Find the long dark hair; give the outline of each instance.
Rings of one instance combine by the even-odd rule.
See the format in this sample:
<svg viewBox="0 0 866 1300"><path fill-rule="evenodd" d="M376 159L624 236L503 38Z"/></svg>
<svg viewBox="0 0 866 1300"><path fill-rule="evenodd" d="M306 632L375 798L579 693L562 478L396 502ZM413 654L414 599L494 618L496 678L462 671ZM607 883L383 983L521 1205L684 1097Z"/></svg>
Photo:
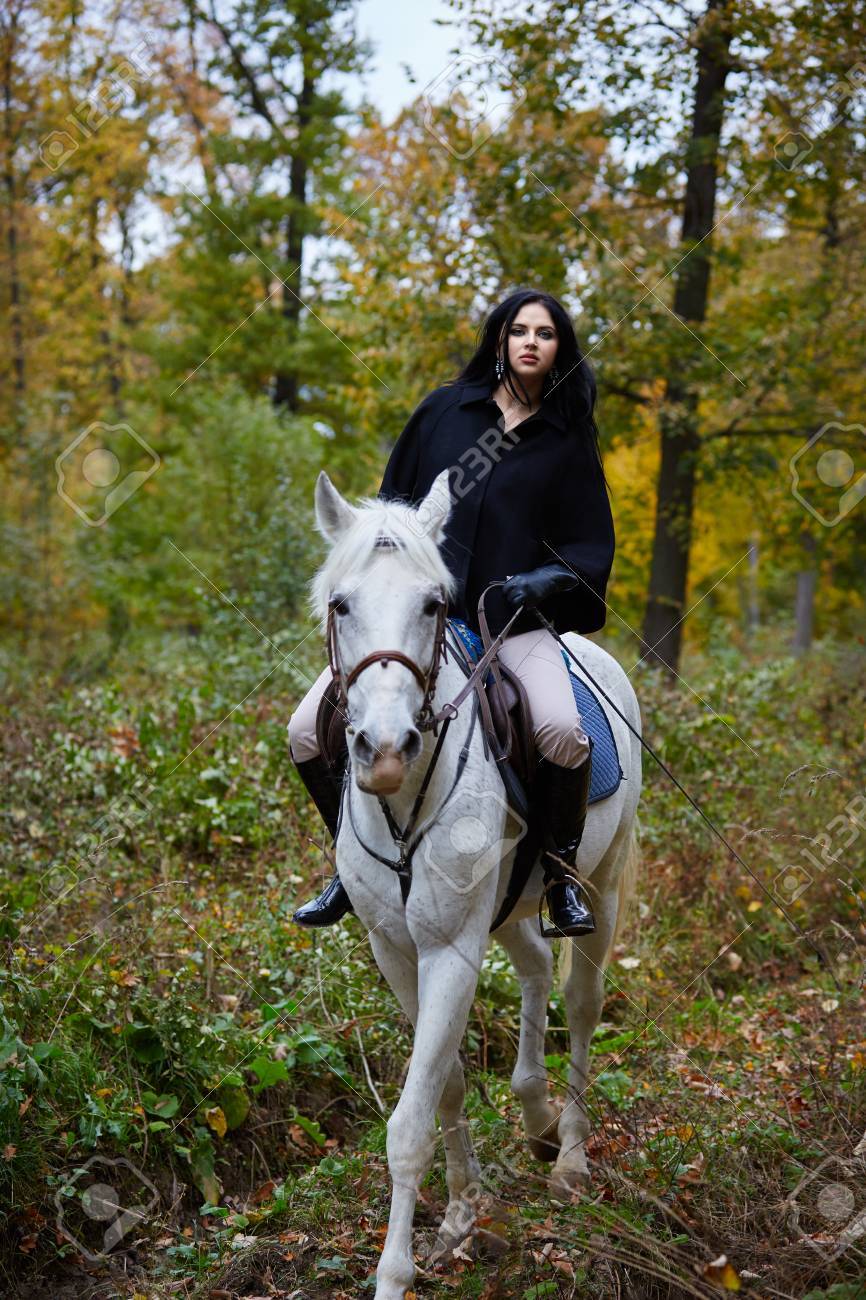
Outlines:
<svg viewBox="0 0 866 1300"><path fill-rule="evenodd" d="M478 332L475 352L453 383L490 381L495 387L497 382L495 368L501 336L507 340L513 320L525 304L536 302L548 309L556 329L558 342L555 364L559 377L555 383L548 382L542 398L554 406L570 429L579 435L589 437L599 463L601 458L598 442L598 431L594 415L597 393L595 376L579 345L571 319L562 304L552 295L544 291L522 288L513 292L491 310ZM502 358L504 369L502 379L517 400L527 400L527 395L518 377L511 370L505 345Z"/></svg>

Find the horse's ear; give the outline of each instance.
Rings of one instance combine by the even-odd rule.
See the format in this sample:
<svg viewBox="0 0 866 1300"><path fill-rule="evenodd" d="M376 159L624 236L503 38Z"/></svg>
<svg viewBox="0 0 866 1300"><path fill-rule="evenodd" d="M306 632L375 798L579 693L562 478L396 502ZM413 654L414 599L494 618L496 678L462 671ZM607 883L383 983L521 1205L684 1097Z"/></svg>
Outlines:
<svg viewBox="0 0 866 1300"><path fill-rule="evenodd" d="M318 528L327 541L334 544L355 521L357 513L353 507L346 502L329 478L326 472L321 470L317 479L315 491L315 515Z"/></svg>
<svg viewBox="0 0 866 1300"><path fill-rule="evenodd" d="M449 484L449 469L444 469L435 478L426 496L417 506L417 518L425 534L431 536L438 545L442 540L446 524L452 508L452 502Z"/></svg>

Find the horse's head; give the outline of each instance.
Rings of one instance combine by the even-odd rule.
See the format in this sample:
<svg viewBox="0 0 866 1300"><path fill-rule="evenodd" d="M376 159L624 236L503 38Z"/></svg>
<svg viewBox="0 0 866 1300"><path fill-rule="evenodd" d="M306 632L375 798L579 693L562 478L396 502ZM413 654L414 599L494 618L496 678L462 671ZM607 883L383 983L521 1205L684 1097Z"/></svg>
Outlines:
<svg viewBox="0 0 866 1300"><path fill-rule="evenodd" d="M397 793L404 779L406 768L423 750L418 722L427 680L436 652L436 634L445 601L454 595L455 581L438 550L451 507L447 469L435 479L426 498L415 508L399 502L365 498L356 507L348 504L322 470L315 491L316 526L331 546L330 555L311 583L312 605L326 632L329 612L333 609L333 648L346 685L351 725L347 738L359 789L382 795ZM376 657L383 651L398 651L420 671L418 675L402 660Z"/></svg>

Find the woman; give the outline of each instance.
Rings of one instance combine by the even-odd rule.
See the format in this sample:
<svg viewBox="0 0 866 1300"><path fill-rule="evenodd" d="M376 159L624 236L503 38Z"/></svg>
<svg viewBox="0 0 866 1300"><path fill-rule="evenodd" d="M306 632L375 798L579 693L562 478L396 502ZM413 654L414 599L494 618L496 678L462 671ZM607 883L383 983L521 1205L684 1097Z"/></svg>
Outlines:
<svg viewBox="0 0 866 1300"><path fill-rule="evenodd" d="M544 828L546 893L553 929L564 936L591 933L596 926L582 889L563 868L574 865L585 822L591 774L591 745L577 712L568 672L558 643L532 614L537 606L558 631L597 632L605 623L605 594L614 554L614 530L593 415L597 388L590 367L582 357L571 321L559 301L542 291L518 290L493 309L483 327L476 352L457 379L433 391L417 408L393 448L378 496L418 503L440 471L449 466L453 507L440 549L459 586L448 612L477 631L477 599L492 580L508 579L484 599L490 630L496 636L521 604L526 607L501 647L498 657L522 679L539 758L532 802ZM316 711L331 672L325 669L288 723L292 759L334 836L339 808L339 792L318 752L315 731ZM320 897L295 912L297 923L315 927L334 923L352 907L336 874Z"/></svg>

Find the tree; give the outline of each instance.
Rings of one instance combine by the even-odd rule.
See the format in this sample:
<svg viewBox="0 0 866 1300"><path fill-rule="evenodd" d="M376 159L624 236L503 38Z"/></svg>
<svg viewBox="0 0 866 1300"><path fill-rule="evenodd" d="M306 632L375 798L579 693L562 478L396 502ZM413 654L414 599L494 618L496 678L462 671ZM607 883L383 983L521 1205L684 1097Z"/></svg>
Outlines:
<svg viewBox="0 0 866 1300"><path fill-rule="evenodd" d="M299 360L304 309L304 259L308 238L322 231L319 211L332 183L330 173L339 152L348 105L332 78L360 71L369 52L354 31L354 0L295 0L289 5L266 0L239 0L228 6L188 2L182 23L208 103L222 108L212 124L200 112L201 95L191 95L181 76L173 78L183 92L183 106L194 125L207 188L207 204L186 201L185 248L181 257L185 281L199 307L203 297L216 293L204 313L186 310L186 291L178 300L180 320L186 315L186 350L194 366L225 343L227 335L240 324L239 307L259 317L244 333L245 347L252 342L248 378L253 389L267 384L275 404L295 411L302 403ZM282 323L279 332L272 329L276 315ZM221 305L220 317L211 309Z"/></svg>
<svg viewBox="0 0 866 1300"><path fill-rule="evenodd" d="M809 329L819 328L812 311L799 321L787 321L771 287L755 313L748 269L786 238L798 209L794 196L807 176L825 170L814 151L793 184L781 103L802 111L809 81L831 81L862 58L862 14L844 0L778 10L771 6L713 0L699 7L676 0L663 5L640 3L615 9L596 0L554 0L518 14L491 15L475 0L458 1L476 44L499 63L526 95L526 103L546 102L561 123L598 105L597 131L606 145L588 204L567 204L584 239L580 303L595 324L589 335L599 355L602 390L656 414L660 448L650 580L642 637L646 657L676 671L689 606L690 565L697 494L708 487L717 464L760 457L768 469L778 431L753 439L779 388L767 381L767 365L776 376L795 336L802 346ZM812 418L829 390L827 375L812 375ZM706 447L707 438L732 440L721 459ZM772 329L777 358L761 337L761 312ZM804 64L798 53L807 41L816 56ZM537 169L538 195L554 189ZM590 247L607 266L595 273Z"/></svg>
<svg viewBox="0 0 866 1300"><path fill-rule="evenodd" d="M648 597L643 629L646 657L675 669L680 658L700 444L698 407L699 391L686 366L667 379L665 400L661 410L661 458L657 489L655 531ZM715 224L720 142L725 110L725 86L731 68L730 51L732 37L731 6L724 0L711 0L694 33L696 64L693 115L684 159L686 175L681 228L682 255L674 271L673 309L681 319L696 326L704 322L708 306L713 228Z"/></svg>

